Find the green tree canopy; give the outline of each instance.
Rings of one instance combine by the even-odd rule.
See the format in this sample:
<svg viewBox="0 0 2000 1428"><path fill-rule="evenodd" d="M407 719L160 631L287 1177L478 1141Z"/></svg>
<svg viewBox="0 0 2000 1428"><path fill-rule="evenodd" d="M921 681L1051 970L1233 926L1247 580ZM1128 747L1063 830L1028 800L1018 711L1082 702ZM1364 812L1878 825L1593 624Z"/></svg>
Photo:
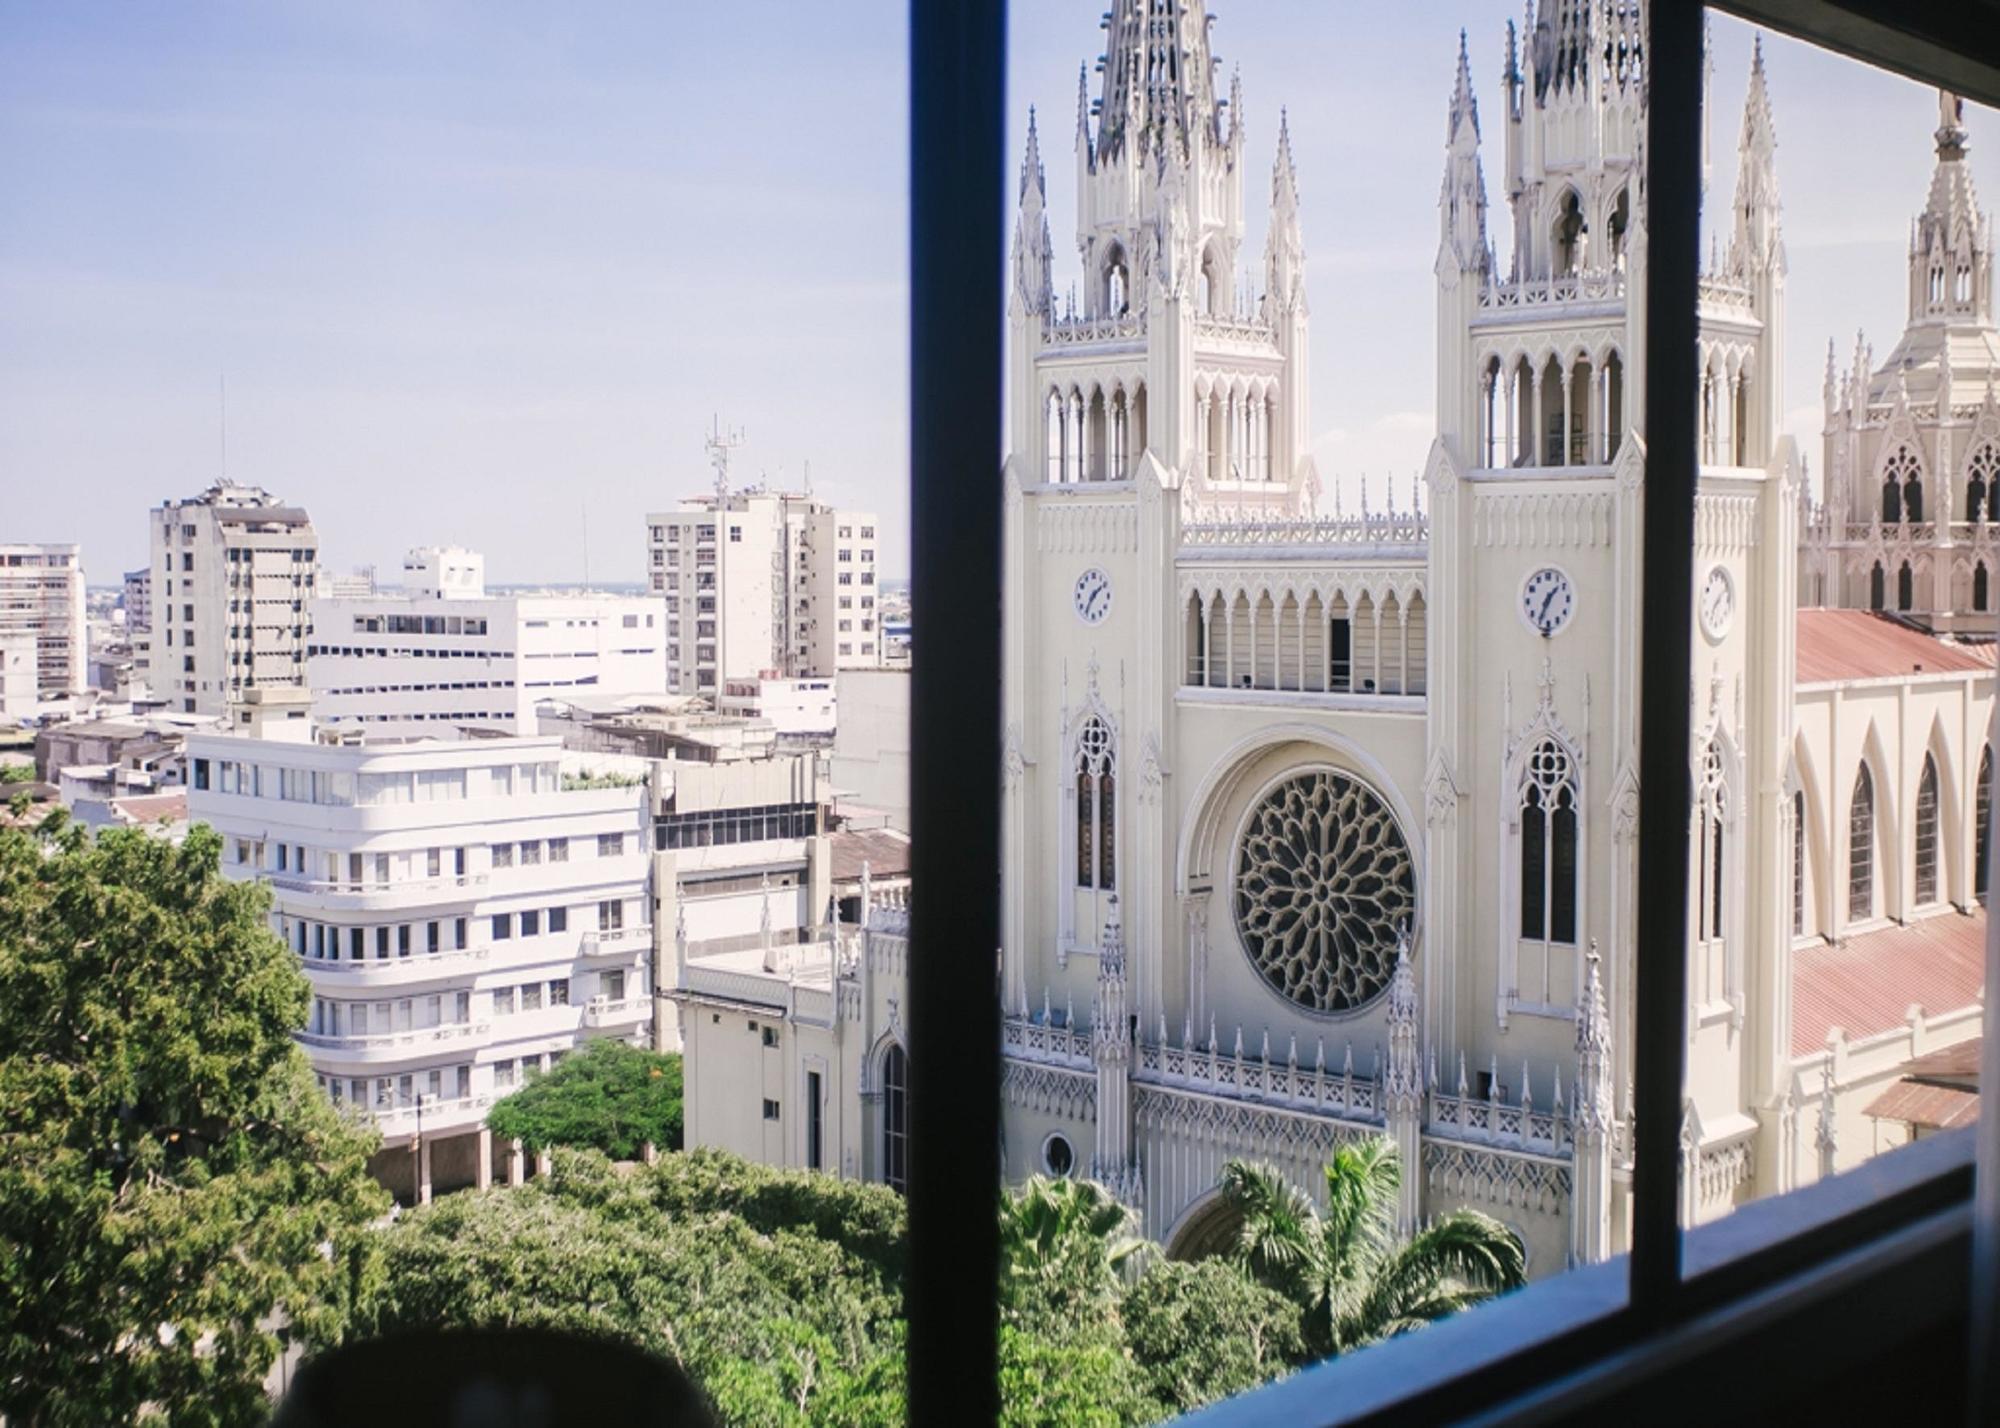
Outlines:
<svg viewBox="0 0 2000 1428"><path fill-rule="evenodd" d="M1211 1259L1192 1263L1164 1261L1154 1264L1126 1290L1118 1310L1127 1342L1149 1392L1169 1411L1183 1412L1267 1381L1307 1359L1299 1308L1289 1299L1251 1280L1236 1263Z"/></svg>
<svg viewBox="0 0 2000 1428"><path fill-rule="evenodd" d="M274 1324L312 1343L339 1338L363 1228L389 1204L364 1170L375 1139L341 1118L316 1086L290 1035L306 1019L309 989L291 954L268 928L266 890L221 877L217 835L200 826L178 847L130 829L100 835L55 821L39 836L0 828L0 1409L23 1425L130 1422L150 1402L176 1423L251 1423L267 1411L260 1384L282 1347Z"/></svg>
<svg viewBox="0 0 2000 1428"><path fill-rule="evenodd" d="M711 1151L621 1173L597 1152L560 1151L550 1176L518 1188L451 1196L402 1217L378 1237L375 1285L360 1316L368 1328L537 1326L622 1339L678 1361L708 1393L726 1422L887 1424L901 1419L901 1287L877 1265L811 1226L872 1218L902 1226L899 1198L885 1188L772 1172ZM816 1180L832 1203L768 1228L716 1200L753 1204L794 1180ZM743 1196L720 1196L710 1187L727 1178L744 1182ZM807 1189L791 1188L793 1208L802 1208Z"/></svg>
<svg viewBox="0 0 2000 1428"><path fill-rule="evenodd" d="M1122 1286L1120 1267L1149 1246L1136 1235L1137 1217L1104 1187L1091 1181L1037 1176L1002 1197L999 1214L1002 1263L1000 1291L1003 1309L1017 1325L1030 1328L1104 1317L1115 1303Z"/></svg>
<svg viewBox="0 0 2000 1428"><path fill-rule="evenodd" d="M594 1039L569 1054L545 1074L532 1074L525 1087L495 1104L487 1121L496 1136L520 1140L536 1151L555 1146L598 1150L616 1160L637 1159L648 1142L663 1150L679 1150L683 1132L683 1083L681 1057L656 1053L611 1039Z"/></svg>

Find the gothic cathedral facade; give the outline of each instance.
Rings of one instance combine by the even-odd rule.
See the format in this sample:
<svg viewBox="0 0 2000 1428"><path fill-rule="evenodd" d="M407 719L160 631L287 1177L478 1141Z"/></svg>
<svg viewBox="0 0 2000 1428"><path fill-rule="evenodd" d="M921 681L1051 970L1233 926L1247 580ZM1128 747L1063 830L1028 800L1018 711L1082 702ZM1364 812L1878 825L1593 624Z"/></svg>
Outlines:
<svg viewBox="0 0 2000 1428"><path fill-rule="evenodd" d="M1202 0L1113 0L1098 95L1080 77L1074 141L1079 289L1059 298L1039 134L1031 118L1013 249L1006 516L1003 966L1007 1174L1084 1173L1116 1189L1172 1254L1202 1254L1232 1232L1216 1186L1229 1158L1271 1161L1307 1190L1340 1142L1385 1133L1402 1149L1404 1223L1469 1204L1513 1226L1538 1273L1622 1249L1629 1146L1639 693L1638 526L1644 478L1645 23L1639 0L1548 0L1506 47L1498 151L1506 208L1489 215L1481 122L1463 41L1447 119L1436 267L1437 413L1421 490L1325 516L1312 454L1305 251L1291 138L1278 123L1261 261L1242 253L1248 149L1239 79L1220 93ZM1974 781L1992 705L1993 671L1940 630L1895 629L1965 667L1922 698L1957 710L1947 749L1948 829L1932 772L1932 900L1918 908L1904 857L1923 783L1882 745L1929 747L1875 723L1853 732L1847 673L1803 669L1801 597L1853 606L1845 540L1826 538L1798 450L1779 433L1785 281L1772 114L1760 51L1752 71L1726 239L1701 279L1702 457L1697 516L1690 974L1684 1192L1691 1221L1820 1173L1882 1067L1802 1043L1791 1012L1799 957L1855 933L1897 934L1921 912L1974 920ZM1844 474L1936 396L1914 374L1878 394L1858 371L1827 411ZM1992 343L1990 226L1980 229L1966 179L1972 306L1948 314ZM1854 833L1843 768L1873 757L1890 837ZM1949 328L1946 383L1990 382L2000 358ZM1881 884L1858 919L1833 885L1860 838ZM1927 539L1932 563L1972 553L1901 527L1872 541ZM1971 451L1913 441L1926 473ZM1993 407L1946 401L1967 440ZM1509 221L1504 265L1488 229Z"/></svg>

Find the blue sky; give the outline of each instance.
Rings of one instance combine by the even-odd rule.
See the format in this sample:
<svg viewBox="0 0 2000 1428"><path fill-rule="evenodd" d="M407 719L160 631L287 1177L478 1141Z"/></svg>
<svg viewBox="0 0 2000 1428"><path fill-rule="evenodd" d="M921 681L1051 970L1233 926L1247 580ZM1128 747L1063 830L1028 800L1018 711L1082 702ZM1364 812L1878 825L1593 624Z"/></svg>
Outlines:
<svg viewBox="0 0 2000 1428"><path fill-rule="evenodd" d="M329 565L395 565L407 545L452 540L483 548L495 580L579 579L610 579L641 575L644 512L706 483L700 437L714 413L747 431L739 471L797 482L809 461L816 491L882 513L890 573L905 570L905 7L900 3L548 4L460 0L189 0L151 7L73 0L0 11L0 538L81 540L94 582L142 561L147 506L203 487L221 467L218 380L228 376L228 471L312 508ZM1251 253L1258 252L1278 108L1288 106L1301 177L1312 311L1315 451L1328 481L1409 484L1431 436L1437 186L1458 28L1467 26L1489 141L1497 150L1501 35L1512 4L1217 0L1214 48L1245 77ZM1902 244L1928 182L1936 99L1922 88L1780 40L1767 45L1790 262L1786 405L1800 434L1814 433L1826 338L1848 351L1857 325L1886 353L1902 323ZM1099 0L1015 0L1009 70L1017 156L1030 102L1041 111L1059 263L1071 257L1071 146L1077 64L1100 50ZM1750 50L1746 27L1715 21L1714 196L1727 201ZM1973 162L1990 204L2000 185L2000 123L1972 111Z"/></svg>

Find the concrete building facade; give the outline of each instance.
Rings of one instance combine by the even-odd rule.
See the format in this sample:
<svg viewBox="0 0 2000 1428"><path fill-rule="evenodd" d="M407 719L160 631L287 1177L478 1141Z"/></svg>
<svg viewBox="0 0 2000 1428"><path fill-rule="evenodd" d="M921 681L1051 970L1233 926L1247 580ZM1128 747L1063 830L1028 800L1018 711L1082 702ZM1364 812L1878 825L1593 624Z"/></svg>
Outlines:
<svg viewBox="0 0 2000 1428"><path fill-rule="evenodd" d="M717 492L683 501L677 509L648 515L649 587L666 601L668 690L713 697L726 682L766 677L830 677L841 669L877 666L883 657L878 614L877 520L871 513L837 510L806 495L758 489L731 493L719 481Z"/></svg>
<svg viewBox="0 0 2000 1428"><path fill-rule="evenodd" d="M647 787L642 763L565 755L558 740L538 738L329 743L316 740L297 694L264 699L259 693L230 733L189 740L189 817L222 833L224 873L266 881L273 893L272 926L298 957L314 991L311 1018L297 1035L327 1095L384 1131L378 1176L410 1198L426 1199L432 1184L481 1184L523 1171L516 1150L493 1142L483 1123L491 1104L588 1037L611 1036L649 1044L652 1018Z"/></svg>
<svg viewBox="0 0 2000 1428"><path fill-rule="evenodd" d="M357 729L371 736L448 737L467 728L515 735L534 733L537 701L571 695L612 696L660 692L665 676L666 622L660 597L599 594L492 596L485 592L482 560L475 551L427 546L405 557L403 593L324 597L312 602L314 636L307 649L309 682L315 697L315 717L329 727Z"/></svg>
<svg viewBox="0 0 2000 1428"><path fill-rule="evenodd" d="M177 711L218 715L247 690L305 686L310 603L316 593L317 539L307 512L278 501L259 488L219 482L195 498L165 502L150 514L150 638L145 646L134 645L146 663L140 672L156 695Z"/></svg>
<svg viewBox="0 0 2000 1428"><path fill-rule="evenodd" d="M0 543L0 641L22 638L33 640L36 691L53 694L87 688L88 647L84 574L79 545L72 544Z"/></svg>

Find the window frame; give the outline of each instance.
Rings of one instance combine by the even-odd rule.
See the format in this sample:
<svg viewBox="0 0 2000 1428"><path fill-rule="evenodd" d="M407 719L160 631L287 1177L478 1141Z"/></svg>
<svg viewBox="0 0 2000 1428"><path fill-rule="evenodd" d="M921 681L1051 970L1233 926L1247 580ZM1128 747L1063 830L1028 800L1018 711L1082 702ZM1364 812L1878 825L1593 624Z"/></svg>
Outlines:
<svg viewBox="0 0 2000 1428"><path fill-rule="evenodd" d="M1636 1017L1631 1256L1554 1278L1417 1335L1321 1365L1208 1410L1203 1421L1241 1423L1415 1419L1553 1401L1645 1354L1717 1344L1716 1315L1749 1314L1752 1300L1863 1255L1889 1256L1941 1215L1958 1214L1960 1274L1972 1133L1953 1133L1682 1234L1677 1193L1688 979L1688 827L1693 518L1700 403L1696 323L1703 142L1704 6L1651 6L1646 374L1649 451L1643 495L1638 861L1656 872L1638 885L1634 1004L1656 1012ZM949 638L925 645L912 667L910 736L914 883L908 1053L945 1092L932 1099L911 1083L908 1401L911 1421L996 1422L1000 1050L997 979L983 959L923 953L999 944L1000 702L1001 482L965 480L1002 462L1006 0L910 8L910 327L912 600ZM2000 34L1983 9L1855 0L1734 0L1716 8L1991 104L2000 100ZM1975 1351L2000 1344L2000 1192L1990 1189L1977 1240ZM1713 1404L1713 1379L1672 1378L1654 1364L1664 1397ZM1987 1117L1978 1149L1990 1177L2000 1181L2000 1117ZM1986 1037L1987 1076L2000 1085L2000 1019ZM1989 960L2000 969L2000 937L1989 935Z"/></svg>

